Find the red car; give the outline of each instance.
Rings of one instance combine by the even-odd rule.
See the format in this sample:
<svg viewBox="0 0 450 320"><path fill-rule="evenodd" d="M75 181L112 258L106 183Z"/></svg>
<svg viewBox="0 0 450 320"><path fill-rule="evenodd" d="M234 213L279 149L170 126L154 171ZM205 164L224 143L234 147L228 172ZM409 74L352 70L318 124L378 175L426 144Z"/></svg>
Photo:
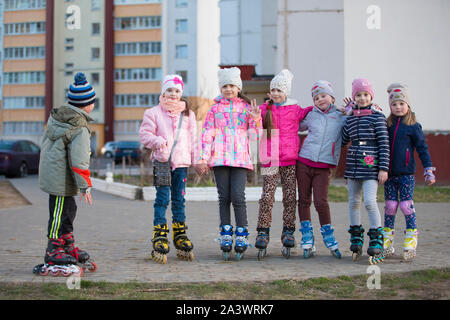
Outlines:
<svg viewBox="0 0 450 320"><path fill-rule="evenodd" d="M37 173L39 168L40 153L40 149L37 145L30 141L24 140L0 140L0 174L4 174L8 178L17 176L20 177L24 177L28 175L28 173Z"/></svg>

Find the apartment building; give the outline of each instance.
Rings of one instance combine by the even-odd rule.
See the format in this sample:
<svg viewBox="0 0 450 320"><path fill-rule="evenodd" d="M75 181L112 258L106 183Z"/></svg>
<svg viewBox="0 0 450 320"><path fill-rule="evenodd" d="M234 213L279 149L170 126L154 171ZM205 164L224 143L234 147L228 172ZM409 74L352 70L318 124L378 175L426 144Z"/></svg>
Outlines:
<svg viewBox="0 0 450 320"><path fill-rule="evenodd" d="M214 96L218 94L217 81L217 71L220 60L218 0L46 0L6 0L4 24L6 31L3 40L6 59L3 63L3 76L8 78L4 84L3 96L8 99L0 114L3 120L2 136L16 138L22 136L39 143L47 119L52 108L66 103L67 90L76 72L84 72L95 89L98 99L92 115L95 121L90 127L93 134L91 146L99 150L105 142L115 140L137 140L139 127L146 109L158 103L163 74L177 73L184 77L185 85L184 95L190 100L195 111L206 109Z"/></svg>
<svg viewBox="0 0 450 320"><path fill-rule="evenodd" d="M46 0L41 0L3 0L2 43L2 107L0 113L2 137L26 138L38 143L43 132L45 117L45 83L46 79L45 68L46 22Z"/></svg>

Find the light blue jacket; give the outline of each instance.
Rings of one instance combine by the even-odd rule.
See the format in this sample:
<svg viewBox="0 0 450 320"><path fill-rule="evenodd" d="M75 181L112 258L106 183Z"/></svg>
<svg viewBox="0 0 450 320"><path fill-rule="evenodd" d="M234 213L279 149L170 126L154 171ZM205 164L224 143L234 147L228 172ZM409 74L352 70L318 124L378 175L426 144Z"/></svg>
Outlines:
<svg viewBox="0 0 450 320"><path fill-rule="evenodd" d="M340 157L342 136L342 130L347 116L337 110L335 105L332 104L326 113L315 107L300 124L300 131L308 130L308 135L304 141L299 153L299 156L315 162L319 162L337 166Z"/></svg>

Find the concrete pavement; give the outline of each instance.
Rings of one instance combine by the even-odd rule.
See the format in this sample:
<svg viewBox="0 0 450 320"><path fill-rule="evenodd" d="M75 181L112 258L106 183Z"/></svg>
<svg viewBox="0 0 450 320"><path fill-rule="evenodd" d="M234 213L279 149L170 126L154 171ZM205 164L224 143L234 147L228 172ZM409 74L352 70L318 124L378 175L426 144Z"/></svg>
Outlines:
<svg viewBox="0 0 450 320"><path fill-rule="evenodd" d="M249 248L243 261L235 261L233 254L230 261L223 261L219 245L215 240L218 236L218 204L212 201L186 203L187 222L189 227L188 234L194 244L195 261L191 262L179 261L172 243L167 265L157 264L149 259L151 248L153 202L128 200L93 190L93 206L78 202L78 213L75 223L75 237L78 246L89 252L100 268L96 273L85 272L84 279L95 281L126 282L130 281L157 282L262 281L281 279L304 279L312 277L327 277L366 274L369 265L366 253L367 240L364 247L364 255L357 264L352 261L349 246L347 203L331 203L332 218L343 259L339 260L331 256L322 241L316 211L312 210L313 224L315 228L317 255L313 258L304 261L298 244L289 260L281 256L281 222L282 202L276 202L273 211L273 223L267 257L262 261L257 260L257 249ZM48 220L48 195L38 189L37 176L9 180L33 205L0 210L0 282L65 282L65 278L40 277L32 274L33 266L42 262L46 243L46 227ZM396 216L396 255L379 266L382 272L398 272L450 266L449 232L450 228L450 203L416 203L417 219L420 234L416 261L403 263L401 256L403 237L404 219L401 213ZM255 241L258 202L248 202L248 215L251 244ZM367 213L362 210L362 221L364 226L368 225ZM298 243L300 239L299 231L295 235ZM379 203L380 211L384 204Z"/></svg>

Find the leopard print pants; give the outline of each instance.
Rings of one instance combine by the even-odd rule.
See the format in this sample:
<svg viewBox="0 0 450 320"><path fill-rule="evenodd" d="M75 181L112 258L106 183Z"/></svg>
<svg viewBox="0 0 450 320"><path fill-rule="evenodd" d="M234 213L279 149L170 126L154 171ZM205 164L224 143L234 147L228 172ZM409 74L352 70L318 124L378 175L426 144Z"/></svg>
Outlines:
<svg viewBox="0 0 450 320"><path fill-rule="evenodd" d="M258 228L270 228L272 220L272 210L275 199L275 193L280 177L281 179L283 197L283 226L290 228L295 228L296 212L296 165L291 166L279 167L276 173L263 176L263 189L261 198L259 202Z"/></svg>

